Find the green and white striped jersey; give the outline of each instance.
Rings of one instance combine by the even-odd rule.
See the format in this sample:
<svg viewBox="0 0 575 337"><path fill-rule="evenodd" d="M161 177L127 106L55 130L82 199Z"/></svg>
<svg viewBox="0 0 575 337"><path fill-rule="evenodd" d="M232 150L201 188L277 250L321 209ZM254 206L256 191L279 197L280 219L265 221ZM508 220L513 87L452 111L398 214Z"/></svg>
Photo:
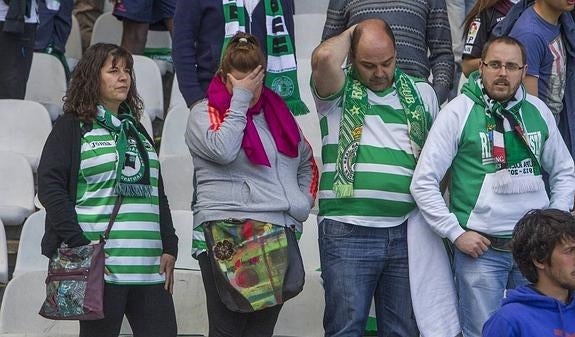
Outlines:
<svg viewBox="0 0 575 337"><path fill-rule="evenodd" d="M370 109L366 111L362 135L358 149L355 170L354 193L350 198L337 198L333 189L334 177L336 165L339 131L343 101L343 90L331 97L321 98L314 92L317 110L319 114L322 140L322 153L323 167L319 188L319 222L324 217L357 225L373 227L390 227L398 225L405 221L416 206L409 189L416 162L410 143L406 117L394 86L382 92L367 90ZM426 117L432 122L438 111L438 103L434 92L430 85L421 81L416 81L416 87L425 105Z"/></svg>
<svg viewBox="0 0 575 337"><path fill-rule="evenodd" d="M106 267L109 272L105 277L106 282L118 284L155 284L164 282L164 275L159 274L160 258L162 254L162 244L160 232L158 187L159 163L153 146L145 138L144 143L149 157L151 190L151 197L124 197L119 211L105 246L106 258ZM86 133L81 140L81 158L76 199L76 209L78 220L86 238L96 241L106 228L116 199L114 190L116 174L117 156L115 136L95 122L92 130ZM136 156L135 162L125 166L122 174L126 176L137 174L142 165L140 156ZM120 121L114 117L114 124Z"/></svg>

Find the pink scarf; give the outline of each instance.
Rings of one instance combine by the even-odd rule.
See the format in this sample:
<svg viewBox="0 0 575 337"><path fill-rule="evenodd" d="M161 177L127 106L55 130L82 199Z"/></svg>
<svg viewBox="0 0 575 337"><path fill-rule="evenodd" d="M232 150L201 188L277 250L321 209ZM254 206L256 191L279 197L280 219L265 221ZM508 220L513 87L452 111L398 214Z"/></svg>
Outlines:
<svg viewBox="0 0 575 337"><path fill-rule="evenodd" d="M242 141L242 147L248 158L253 164L260 165L271 166L253 120L253 115L260 113L263 110L265 120L279 152L289 157L294 158L298 156L298 145L301 140L297 123L282 98L270 89L264 86L260 97L254 106L248 109L246 116L247 122ZM228 92L220 76L216 75L212 80L207 90L208 105L216 109L223 121L229 108L232 96Z"/></svg>

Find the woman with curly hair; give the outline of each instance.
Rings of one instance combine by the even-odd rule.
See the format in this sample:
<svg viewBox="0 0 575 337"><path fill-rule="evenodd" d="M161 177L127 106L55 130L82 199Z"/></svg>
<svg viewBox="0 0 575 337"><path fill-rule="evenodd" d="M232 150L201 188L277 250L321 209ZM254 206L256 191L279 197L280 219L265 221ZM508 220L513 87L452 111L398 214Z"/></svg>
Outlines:
<svg viewBox="0 0 575 337"><path fill-rule="evenodd" d="M163 188L158 159L151 139L139 122L143 104L138 96L132 71L133 57L123 48L110 44L97 44L87 49L74 71L69 88L64 99L64 114L56 123L45 144L38 170L38 196L46 210L46 229L42 242L42 253L51 258L60 246L77 247L97 241L106 228L117 198L121 198L121 204L106 244L104 303L104 318L100 320L80 321L80 337L114 337L119 335L124 313L128 319L135 337L176 337L176 320L172 296L174 267L178 240L172 223L169 206Z"/></svg>

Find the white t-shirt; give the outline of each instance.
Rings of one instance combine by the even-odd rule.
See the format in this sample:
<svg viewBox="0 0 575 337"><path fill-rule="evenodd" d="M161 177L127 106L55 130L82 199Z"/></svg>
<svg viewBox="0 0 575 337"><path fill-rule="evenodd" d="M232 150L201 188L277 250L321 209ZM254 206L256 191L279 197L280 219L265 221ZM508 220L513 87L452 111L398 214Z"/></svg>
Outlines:
<svg viewBox="0 0 575 337"><path fill-rule="evenodd" d="M244 6L248 14L251 16L255 8L260 1L261 0L244 0Z"/></svg>
<svg viewBox="0 0 575 337"><path fill-rule="evenodd" d="M31 0L31 7L32 9L29 17L26 17L26 23L38 23L38 7L37 0ZM2 0L0 0L0 21L5 21L9 6Z"/></svg>

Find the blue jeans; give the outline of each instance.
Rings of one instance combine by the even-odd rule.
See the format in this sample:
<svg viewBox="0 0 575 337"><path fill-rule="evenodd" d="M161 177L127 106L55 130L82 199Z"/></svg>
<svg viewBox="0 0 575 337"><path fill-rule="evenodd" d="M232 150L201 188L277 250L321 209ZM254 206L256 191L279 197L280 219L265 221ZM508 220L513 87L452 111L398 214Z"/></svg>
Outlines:
<svg viewBox="0 0 575 337"><path fill-rule="evenodd" d="M326 337L359 337L363 335L371 304L374 298L377 320L378 336L419 336L412 308L408 270L407 237L407 223L389 228L372 228L353 225L328 219L324 219L319 225L319 242L322 276L325 292L324 328Z"/></svg>
<svg viewBox="0 0 575 337"><path fill-rule="evenodd" d="M511 289L528 283L519 270L510 252L502 252L490 248L478 258L473 258L454 247L454 269L459 302L458 309L464 337L481 337L483 325L492 313L500 307L506 289Z"/></svg>

